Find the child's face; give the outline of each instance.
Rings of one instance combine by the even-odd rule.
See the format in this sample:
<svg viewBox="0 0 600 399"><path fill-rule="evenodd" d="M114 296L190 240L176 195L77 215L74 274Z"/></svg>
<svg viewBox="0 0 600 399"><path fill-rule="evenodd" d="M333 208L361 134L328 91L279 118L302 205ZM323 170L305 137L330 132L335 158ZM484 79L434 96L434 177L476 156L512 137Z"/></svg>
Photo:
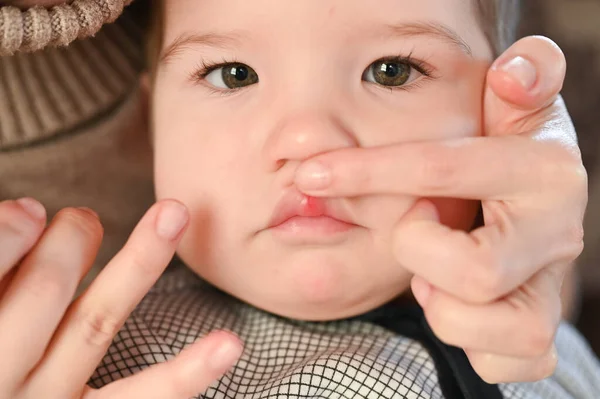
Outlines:
<svg viewBox="0 0 600 399"><path fill-rule="evenodd" d="M299 195L293 184L294 173L301 162L319 153L353 146L372 147L415 141L480 135L483 80L492 55L471 2L463 0L332 0L275 1L267 0L166 0L163 52L175 41L179 44L158 67L153 94L157 198L178 198L190 208L192 223L180 246L179 255L195 271L216 286L256 306L287 317L317 320L346 317L370 310L392 299L408 287L410 276L392 257L391 229L416 201L410 196L377 196L316 200ZM443 222L456 228L468 228L474 219L474 204L456 200L438 200ZM295 217L276 227L272 227L293 215L318 216L324 212L331 217ZM222 69L210 70L211 64L238 63Z"/></svg>

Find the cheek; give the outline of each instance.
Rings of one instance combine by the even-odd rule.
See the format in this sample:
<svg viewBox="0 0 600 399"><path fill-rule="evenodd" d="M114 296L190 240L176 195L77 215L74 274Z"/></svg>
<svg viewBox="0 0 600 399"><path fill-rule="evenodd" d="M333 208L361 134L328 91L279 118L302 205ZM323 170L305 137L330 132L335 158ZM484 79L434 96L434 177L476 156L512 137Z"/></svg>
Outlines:
<svg viewBox="0 0 600 399"><path fill-rule="evenodd" d="M380 98L381 94L376 88L376 99L356 106L357 111L353 117L353 123L359 127L359 133L365 132L360 137L362 145L371 147L411 141L446 139L477 136L481 134L483 111L483 91L489 63L471 61L460 64L434 80L424 80L421 85L406 92L391 93Z"/></svg>
<svg viewBox="0 0 600 399"><path fill-rule="evenodd" d="M154 115L155 148L154 152L155 166L155 181L157 193L162 196L177 196L190 199L209 193L224 194L243 179L239 165L244 162L247 145L235 126L231 126L221 118L216 118L199 105L189 106L189 102L179 101L177 106L165 105L164 109L157 108Z"/></svg>
<svg viewBox="0 0 600 399"><path fill-rule="evenodd" d="M169 197L178 199L187 204L192 205L201 201L210 202L215 211L235 205L235 198L239 200L241 192L246 186L252 183L246 169L240 167L246 164L240 155L241 150L234 144L229 144L222 141L217 143L211 140L187 140L171 137L168 144L157 142L157 149L155 153L155 183L157 198Z"/></svg>
<svg viewBox="0 0 600 399"><path fill-rule="evenodd" d="M232 230L243 224L243 220L238 221L242 214L246 200L244 194L249 192L249 187L257 186L256 172L251 168L252 146L249 135L243 134L244 130L230 117L215 116L210 107L202 107L199 101L177 101L173 107L174 102L157 104L154 116L155 140L154 170L155 187L157 199L174 198L184 203L191 211L192 223L185 238L194 241L205 235L208 228L219 237L230 236L237 233Z"/></svg>
<svg viewBox="0 0 600 399"><path fill-rule="evenodd" d="M247 162L242 140L236 140L236 135L222 123L217 123L203 112L190 114L181 112L169 122L168 118L156 124L155 174L155 187L157 199L174 198L184 203L189 209L191 218L189 226L178 249L178 254L186 264L203 276L215 276L220 273L210 265L220 264L220 257L231 252L231 245L244 233L246 225L241 217L244 202L243 195L248 185L255 184L248 172Z"/></svg>

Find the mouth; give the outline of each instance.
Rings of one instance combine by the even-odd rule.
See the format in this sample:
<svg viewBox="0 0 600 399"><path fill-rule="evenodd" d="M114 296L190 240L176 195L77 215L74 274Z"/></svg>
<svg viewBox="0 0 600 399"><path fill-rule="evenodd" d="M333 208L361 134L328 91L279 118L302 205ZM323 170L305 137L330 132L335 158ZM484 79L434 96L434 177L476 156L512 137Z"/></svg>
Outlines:
<svg viewBox="0 0 600 399"><path fill-rule="evenodd" d="M337 240L358 226L352 222L350 218L340 206L336 206L329 200L307 196L297 191L290 191L285 193L276 208L270 221L268 229L281 239L290 243L310 244L331 243Z"/></svg>

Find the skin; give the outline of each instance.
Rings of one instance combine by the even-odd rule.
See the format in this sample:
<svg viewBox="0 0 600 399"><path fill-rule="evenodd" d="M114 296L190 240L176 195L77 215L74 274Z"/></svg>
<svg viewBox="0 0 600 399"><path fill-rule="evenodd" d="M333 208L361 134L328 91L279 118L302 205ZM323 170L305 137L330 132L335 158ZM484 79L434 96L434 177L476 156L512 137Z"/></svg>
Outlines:
<svg viewBox="0 0 600 399"><path fill-rule="evenodd" d="M558 93L564 79L564 59L558 48L543 38L530 38L516 44L489 70L484 90L484 123L488 137L465 141L459 137L444 143L402 143L381 148L366 148L331 151L309 159L329 166L333 183L316 189L298 166L290 179L301 189L314 195L345 196L382 195L406 197L435 190L436 195L458 198L479 198L488 209L485 226L493 227L468 236L458 230L449 230L438 222L439 209L421 199L391 228L390 251L407 270L417 270L411 286L438 336L465 348L477 372L491 382L541 379L553 371L556 359L552 357L552 341L560 308L558 293L562 277L582 247L581 219L587 198L585 174L571 121ZM4 361L0 363L0 398L131 398L187 398L195 395L230 368L241 352L241 343L228 333L216 332L192 345L173 361L167 362L94 391L85 385L124 320L165 268L190 223L197 223L182 203L164 199L150 209L133 232L125 247L106 267L85 293L72 303L75 288L92 263L102 239L102 226L96 215L88 209L64 208L47 226L44 206L29 197L16 201L0 201L0 352ZM516 55L527 56L537 74L534 86L525 87L500 65ZM434 241L447 252L446 260L440 264L429 247L415 246L411 253L401 246L413 242ZM464 292L456 288L457 280L477 274L488 290L474 283ZM527 348L532 351L514 356L514 348ZM446 281L435 276L447 270L446 276L458 276ZM507 269L516 259L523 268ZM68 379L64 379L64 369L75 371ZM343 171L350 169L363 174L344 175ZM482 252L475 243L487 243ZM497 323L487 323L492 315ZM223 359L222 365L210 360Z"/></svg>
<svg viewBox="0 0 600 399"><path fill-rule="evenodd" d="M571 123L547 124L552 115L566 112L558 94L565 76L564 56L552 41L531 37L514 45L486 75L492 55L468 2L457 1L388 1L373 7L365 1L280 3L206 1L166 1L163 61L158 67L152 95L157 198L180 198L191 211L190 229L177 251L186 264L216 286L260 308L289 318L328 320L355 315L385 303L406 290L413 275L412 290L437 335L447 343L464 348L477 372L489 382L541 379L551 374L557 364L552 339L561 317L560 288L564 276L582 248L581 224L586 202L586 178ZM266 227L282 193L291 188L345 208L358 227L334 245L288 245ZM404 91L391 92L361 81L360 77L370 63L384 56L408 54L432 67L433 79L418 78ZM198 65L241 61L257 71L259 83L234 92L215 89L212 81L194 78ZM449 26L470 49L469 53L436 38L411 35L400 38L372 34L379 26L429 20ZM225 47L197 40L172 52L172 44L192 32L199 34L227 34L245 32ZM469 233L465 232L473 220L474 208L467 200L481 200L486 226ZM541 168L524 175L534 162Z"/></svg>
<svg viewBox="0 0 600 399"><path fill-rule="evenodd" d="M72 302L77 285L89 270L98 251L102 237L102 227L96 214L87 208L65 208L58 213L46 227L46 211L40 203L29 197L15 201L0 201L0 335L3 360L0 364L0 398L25 399L44 397L53 398L79 398L92 399L141 397L163 399L188 398L204 390L236 362L242 351L241 342L230 333L215 331L187 348L176 358L96 390L89 388L86 384L118 331L130 313L158 278L174 254L175 248L188 224L189 216L185 206L174 201L164 201L153 206L142 219L123 248L82 295ZM64 378L65 370L69 370L69 378Z"/></svg>
<svg viewBox="0 0 600 399"><path fill-rule="evenodd" d="M518 42L497 60L488 73L484 102L486 137L357 151L345 150L312 158L297 171L296 181L306 193L317 196L410 193L443 197L480 198L486 225L467 234L440 225L437 209L426 201L422 201L398 223L394 230L394 249L397 259L415 274L412 283L412 290L435 333L446 343L464 348L475 370L488 382L540 380L552 374L558 362L552 341L561 315L561 284L572 283L572 264L583 248L582 220L587 202L587 178L572 123L565 117L550 123L552 116L566 115L566 108L558 95L564 79L565 61L560 49L547 38L529 37ZM315 176L314 161L322 168ZM514 61L526 69L515 70ZM393 175L405 176L402 180L392 179Z"/></svg>
<svg viewBox="0 0 600 399"><path fill-rule="evenodd" d="M167 52L173 41L192 32L202 35L210 33L228 34L236 29L247 33L226 49L210 44L185 45L158 66L152 94L155 159L155 183L157 198L178 198L191 212L190 230L182 240L177 254L196 272L216 286L257 307L290 318L316 320L331 320L357 315L384 304L408 288L412 274L394 258L390 241L395 223L405 215L419 197L413 195L333 197L327 201L345 209L356 226L340 242L299 245L283 242L267 225L286 190L295 189L294 174L301 163L318 154L345 148L371 148L409 142L481 135L482 116L481 99L485 75L493 57L482 30L469 28L477 24L476 16L469 4L461 0L385 1L374 7L366 1L300 2L224 2L209 1L171 1L166 3L163 53ZM413 81L394 93L382 86L361 81L364 70L377 59L400 54L428 63L433 75L430 79L415 72ZM199 64L223 62L226 58L247 64L258 72L260 83L225 95L217 94L206 80L200 82L189 79ZM438 37L408 35L383 37L378 32L387 25L418 22L435 22L449 26L470 46L472 55ZM476 209L473 203L449 199L437 201L443 221L454 228L467 229L472 223Z"/></svg>
<svg viewBox="0 0 600 399"><path fill-rule="evenodd" d="M158 68L152 94L157 198L180 198L191 210L191 228L179 247L179 255L193 270L216 286L260 308L290 318L328 320L355 315L381 305L406 290L413 275L412 289L435 331L445 342L464 348L477 372L489 382L541 379L552 373L557 362L552 342L561 316L560 289L563 277L582 248L581 222L586 201L586 178L571 124L547 125L550 114L565 112L558 94L565 75L564 57L554 43L538 37L519 42L501 58L486 77L492 54L467 2L457 1L385 2L374 8L364 1L281 3L166 1L163 53L167 58ZM335 245L286 245L270 230L264 230L282 192L291 187L346 208L358 227ZM390 92L359 81L364 68L380 57L408 53L432 66L434 78L415 80L403 91ZM216 91L212 81L191 78L199 65L224 61L248 63L259 75L259 83L234 92ZM470 49L470 54L435 38L411 35L397 39L371 33L380 26L416 21L433 21L450 27ZM234 30L246 32L225 48L207 42L187 45L172 53L171 44L192 32L227 34ZM465 200L482 200L486 226L466 234L473 219L473 206ZM544 168L526 175L536 150ZM561 210L562 227L549 221L557 214L547 209ZM558 236L564 240L553 248L546 244ZM562 194L566 182L571 182L571 196ZM570 212L562 212L564 202L573 204Z"/></svg>

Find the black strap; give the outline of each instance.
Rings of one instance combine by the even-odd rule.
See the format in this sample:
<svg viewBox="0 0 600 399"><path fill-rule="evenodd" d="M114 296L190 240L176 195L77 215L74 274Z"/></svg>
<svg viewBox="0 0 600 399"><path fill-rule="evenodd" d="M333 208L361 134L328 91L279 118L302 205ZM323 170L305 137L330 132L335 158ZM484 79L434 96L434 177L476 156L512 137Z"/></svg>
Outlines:
<svg viewBox="0 0 600 399"><path fill-rule="evenodd" d="M427 322L422 310L417 306L406 307L393 305L389 305L381 308L371 313L361 317L399 334L418 341L427 349L435 364L441 389L446 399L503 399L503 395L496 384L489 384L482 380L472 367L464 351L459 348L447 345L442 342L437 338Z"/></svg>

